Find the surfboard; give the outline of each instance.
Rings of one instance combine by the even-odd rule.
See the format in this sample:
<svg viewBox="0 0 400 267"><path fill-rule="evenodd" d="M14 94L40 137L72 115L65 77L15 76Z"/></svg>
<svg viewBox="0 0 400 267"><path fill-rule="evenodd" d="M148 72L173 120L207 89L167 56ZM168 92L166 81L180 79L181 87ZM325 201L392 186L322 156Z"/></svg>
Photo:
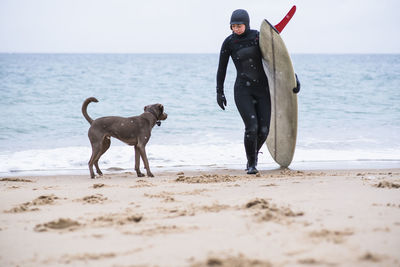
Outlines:
<svg viewBox="0 0 400 267"><path fill-rule="evenodd" d="M297 121L298 117L297 96L293 91L296 86L296 80L292 62L286 47L277 29L265 19L260 26L260 37L259 44L263 59L263 63L264 69L268 78L271 101L271 116L270 131L266 142L269 151L273 159L282 167L288 167L292 161L295 150L297 134Z"/></svg>

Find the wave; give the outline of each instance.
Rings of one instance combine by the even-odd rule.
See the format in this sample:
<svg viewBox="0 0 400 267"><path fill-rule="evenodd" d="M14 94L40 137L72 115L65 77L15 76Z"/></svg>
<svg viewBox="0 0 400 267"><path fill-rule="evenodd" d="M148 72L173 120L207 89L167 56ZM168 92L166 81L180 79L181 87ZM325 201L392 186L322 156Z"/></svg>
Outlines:
<svg viewBox="0 0 400 267"><path fill-rule="evenodd" d="M168 170L210 168L221 168L226 167L242 169L247 164L243 145L231 143L222 145L199 144L183 145L150 145L146 147L148 157L152 170ZM23 173L44 173L48 174L55 173L88 173L87 163L91 154L91 148L87 146L74 146L60 148L27 150L15 152L0 152L0 175L15 175ZM400 149L374 150L346 150L312 149L297 148L291 167L295 168L306 164L310 168L321 166L330 162L336 162L338 166L345 165L353 161L358 165L362 163L378 167L384 163L393 167L400 167ZM99 165L102 170L109 170L134 171L134 148L127 146L113 146L100 158ZM266 147L263 147L259 156L259 165L268 168L275 168L279 167L272 159Z"/></svg>

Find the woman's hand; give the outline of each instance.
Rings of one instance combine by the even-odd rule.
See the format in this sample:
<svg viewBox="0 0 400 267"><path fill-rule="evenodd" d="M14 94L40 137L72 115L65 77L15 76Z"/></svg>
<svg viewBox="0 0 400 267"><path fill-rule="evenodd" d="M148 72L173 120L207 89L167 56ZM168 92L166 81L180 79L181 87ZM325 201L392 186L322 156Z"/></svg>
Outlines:
<svg viewBox="0 0 400 267"><path fill-rule="evenodd" d="M296 82L296 88L293 88L293 92L297 94L300 90L301 86L301 85L298 79L297 74L295 74Z"/></svg>
<svg viewBox="0 0 400 267"><path fill-rule="evenodd" d="M225 110L225 107L227 104L225 96L223 93L217 93L217 101L218 105L222 108L221 109Z"/></svg>

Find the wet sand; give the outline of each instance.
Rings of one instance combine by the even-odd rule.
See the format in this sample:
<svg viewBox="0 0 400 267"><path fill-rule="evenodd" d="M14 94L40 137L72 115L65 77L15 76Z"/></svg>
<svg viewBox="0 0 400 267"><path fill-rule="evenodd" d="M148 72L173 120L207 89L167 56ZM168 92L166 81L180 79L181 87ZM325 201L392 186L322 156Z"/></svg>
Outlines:
<svg viewBox="0 0 400 267"><path fill-rule="evenodd" d="M243 170L226 170L213 171L155 172L156 178L138 177L132 173L116 173L93 179L85 175L56 175L52 176L0 177L0 266L60 266L64 265L83 266L400 266L400 169L364 170L320 170L305 171L283 170L263 171L257 176L246 175Z"/></svg>

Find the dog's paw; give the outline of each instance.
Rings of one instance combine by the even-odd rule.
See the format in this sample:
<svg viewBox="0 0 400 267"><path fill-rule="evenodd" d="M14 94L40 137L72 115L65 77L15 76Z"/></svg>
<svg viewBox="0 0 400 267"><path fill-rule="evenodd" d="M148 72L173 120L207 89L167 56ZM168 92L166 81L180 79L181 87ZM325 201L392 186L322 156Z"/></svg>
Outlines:
<svg viewBox="0 0 400 267"><path fill-rule="evenodd" d="M153 177L155 176L151 173L148 173L147 176L149 177Z"/></svg>
<svg viewBox="0 0 400 267"><path fill-rule="evenodd" d="M137 173L137 176L140 177L144 177L145 175L141 173Z"/></svg>

